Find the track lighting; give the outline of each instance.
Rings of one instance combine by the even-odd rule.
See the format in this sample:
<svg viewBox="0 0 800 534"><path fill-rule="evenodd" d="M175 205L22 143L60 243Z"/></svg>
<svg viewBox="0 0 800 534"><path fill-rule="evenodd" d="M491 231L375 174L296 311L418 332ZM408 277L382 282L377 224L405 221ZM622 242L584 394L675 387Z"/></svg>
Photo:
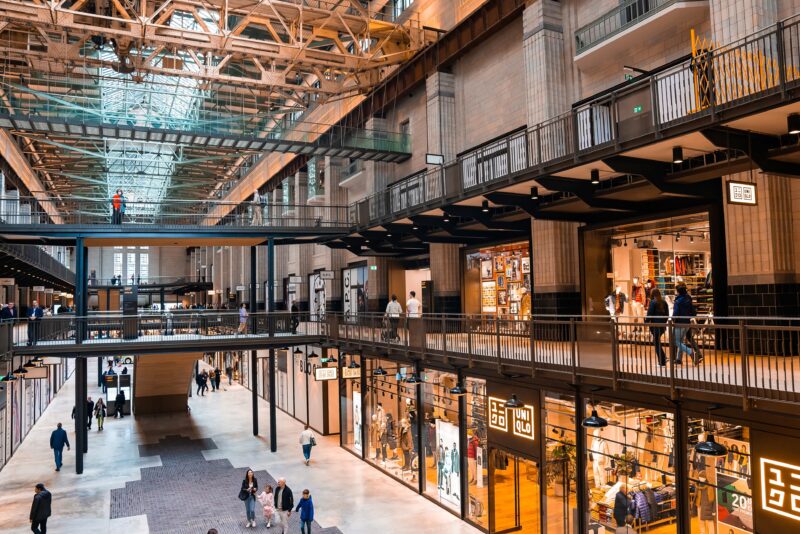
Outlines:
<svg viewBox="0 0 800 534"><path fill-rule="evenodd" d="M538 187L532 187L530 193L531 191L531 200L538 200L539 198Z"/></svg>
<svg viewBox="0 0 800 534"><path fill-rule="evenodd" d="M683 152L682 147L678 146L674 146L672 150L672 155L673 163L676 164L681 164L683 161Z"/></svg>
<svg viewBox="0 0 800 534"><path fill-rule="evenodd" d="M599 170L597 169L592 169L590 173L591 180L591 184L596 185L600 184Z"/></svg>
<svg viewBox="0 0 800 534"><path fill-rule="evenodd" d="M593 406L593 408L590 416L586 418L582 421L582 427L587 428L604 428L608 426L608 421L598 415L597 409Z"/></svg>
<svg viewBox="0 0 800 534"><path fill-rule="evenodd" d="M505 402L504 407L510 409L517 409L522 408L526 405L517 398L516 394L512 394L510 399Z"/></svg>
<svg viewBox="0 0 800 534"><path fill-rule="evenodd" d="M482 212L487 213L489 212L489 203L487 200L483 200L485 201L482 201Z"/></svg>
<svg viewBox="0 0 800 534"><path fill-rule="evenodd" d="M790 114L787 119L788 133L791 134L800 134L800 114Z"/></svg>

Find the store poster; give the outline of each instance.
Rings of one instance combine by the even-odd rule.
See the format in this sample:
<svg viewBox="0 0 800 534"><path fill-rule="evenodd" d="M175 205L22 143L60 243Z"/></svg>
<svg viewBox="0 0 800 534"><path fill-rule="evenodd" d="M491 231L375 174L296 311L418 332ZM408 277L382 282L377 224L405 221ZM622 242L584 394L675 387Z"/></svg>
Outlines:
<svg viewBox="0 0 800 534"><path fill-rule="evenodd" d="M309 294L310 318L312 321L325 319L327 294L326 287L326 280L322 279L320 273L315 273L309 276Z"/></svg>
<svg viewBox="0 0 800 534"><path fill-rule="evenodd" d="M353 399L352 405L353 409L353 420L354 442L354 449L361 454L362 448L362 431L361 408L361 397L360 392L352 391Z"/></svg>
<svg viewBox="0 0 800 534"><path fill-rule="evenodd" d="M352 317L360 313L366 312L367 306L367 295L368 275L367 266L345 269L343 272L343 310L345 317Z"/></svg>
<svg viewBox="0 0 800 534"><path fill-rule="evenodd" d="M455 505L460 506L460 480L461 460L458 446L459 440L459 430L458 426L437 418L436 423L437 449L437 469L439 470L441 483L438 488L440 498Z"/></svg>
<svg viewBox="0 0 800 534"><path fill-rule="evenodd" d="M497 298L496 281L482 281L481 302L481 309L483 313L494 313L498 310L496 304Z"/></svg>
<svg viewBox="0 0 800 534"><path fill-rule="evenodd" d="M726 446L729 452L726 456L717 459L716 479L717 495L717 531L723 534L752 534L753 528L752 491L751 493L749 443L740 440L718 436L717 441Z"/></svg>

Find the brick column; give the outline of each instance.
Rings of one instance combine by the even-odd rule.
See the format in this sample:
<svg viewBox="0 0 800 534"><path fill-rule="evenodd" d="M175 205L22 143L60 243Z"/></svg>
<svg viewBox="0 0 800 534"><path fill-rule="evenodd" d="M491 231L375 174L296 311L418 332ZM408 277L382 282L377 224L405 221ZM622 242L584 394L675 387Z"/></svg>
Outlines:
<svg viewBox="0 0 800 534"><path fill-rule="evenodd" d="M569 110L570 95L564 60L565 54L565 41L562 18L562 4L551 0L539 0L528 6L523 13L523 47L525 63L527 116L528 125L536 125ZM533 255L532 261L533 281L532 310L534 314L579 314L581 309L578 257L577 223L556 221L532 220L531 234Z"/></svg>
<svg viewBox="0 0 800 534"><path fill-rule="evenodd" d="M438 71L426 79L427 106L427 139L429 152L443 154L445 162L454 161L456 154L456 136L455 75ZM462 309L461 301L462 273L460 258L460 246L456 244L443 244L431 243L430 250L431 279L433 283L433 311L437 313L460 313Z"/></svg>

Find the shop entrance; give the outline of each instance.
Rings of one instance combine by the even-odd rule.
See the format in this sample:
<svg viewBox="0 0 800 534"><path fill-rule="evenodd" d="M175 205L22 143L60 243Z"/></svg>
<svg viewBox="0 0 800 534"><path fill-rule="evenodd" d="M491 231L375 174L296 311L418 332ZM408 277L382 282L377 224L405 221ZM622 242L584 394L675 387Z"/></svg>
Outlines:
<svg viewBox="0 0 800 534"><path fill-rule="evenodd" d="M541 518L539 464L534 461L501 448L491 448L489 454L490 499L493 512L490 516L490 533L514 532L529 534L539 534Z"/></svg>

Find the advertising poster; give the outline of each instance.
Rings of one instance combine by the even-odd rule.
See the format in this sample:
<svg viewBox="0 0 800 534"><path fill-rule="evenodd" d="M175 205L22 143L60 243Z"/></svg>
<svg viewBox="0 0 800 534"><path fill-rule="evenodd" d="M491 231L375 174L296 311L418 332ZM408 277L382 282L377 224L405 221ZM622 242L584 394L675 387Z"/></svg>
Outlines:
<svg viewBox="0 0 800 534"><path fill-rule="evenodd" d="M459 437L458 426L437 418L436 422L437 450L437 460L438 490L440 498L460 507L460 457L458 445Z"/></svg>
<svg viewBox="0 0 800 534"><path fill-rule="evenodd" d="M353 403L352 401L353 414L354 448L359 454L362 450L362 437L361 404L361 397L360 392L353 391Z"/></svg>
<svg viewBox="0 0 800 534"><path fill-rule="evenodd" d="M749 495L750 491L747 480L730 474L724 474L717 472L717 532L724 534L752 534L753 528L752 499Z"/></svg>
<svg viewBox="0 0 800 534"><path fill-rule="evenodd" d="M323 279L320 273L315 273L309 276L309 293L310 319L313 321L325 319L327 294L327 284L325 279Z"/></svg>

